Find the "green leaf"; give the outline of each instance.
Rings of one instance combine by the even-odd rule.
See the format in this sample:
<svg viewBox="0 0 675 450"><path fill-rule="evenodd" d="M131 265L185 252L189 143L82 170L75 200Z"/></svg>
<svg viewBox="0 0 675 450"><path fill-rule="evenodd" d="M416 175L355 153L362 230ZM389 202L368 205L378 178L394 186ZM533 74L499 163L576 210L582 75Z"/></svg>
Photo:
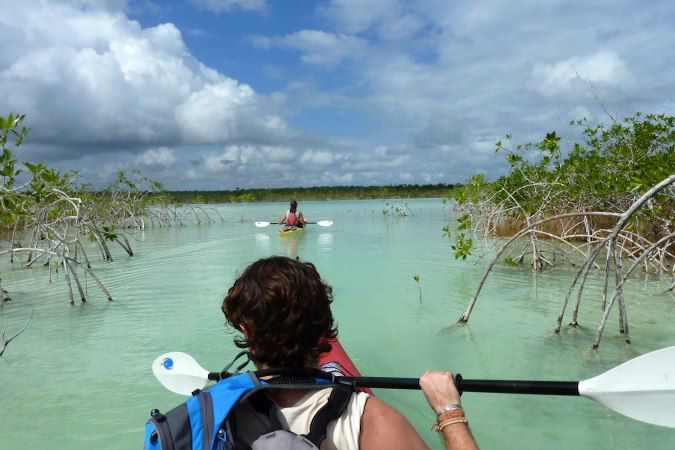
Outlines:
<svg viewBox="0 0 675 450"><path fill-rule="evenodd" d="M36 174L39 172L40 168L40 166L35 164L32 164L28 162L24 162L23 164L34 174Z"/></svg>
<svg viewBox="0 0 675 450"><path fill-rule="evenodd" d="M508 256L505 260L506 263L511 266L517 266L518 264L519 263L515 260L509 257Z"/></svg>

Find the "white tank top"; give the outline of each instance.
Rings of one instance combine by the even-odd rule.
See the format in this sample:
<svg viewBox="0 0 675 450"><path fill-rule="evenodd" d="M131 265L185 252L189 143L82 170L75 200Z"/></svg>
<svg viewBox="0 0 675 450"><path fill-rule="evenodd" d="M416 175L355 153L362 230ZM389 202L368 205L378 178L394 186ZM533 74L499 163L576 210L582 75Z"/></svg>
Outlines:
<svg viewBox="0 0 675 450"><path fill-rule="evenodd" d="M344 414L328 425L326 437L319 449L323 450L358 450L361 420L369 395L363 392L353 393ZM317 391L310 391L293 406L289 407L279 408L282 422L291 431L297 434L308 434L312 418L327 402L332 389L324 389Z"/></svg>
<svg viewBox="0 0 675 450"><path fill-rule="evenodd" d="M361 419L369 395L363 392L353 393L343 415L328 424L326 432L326 437L319 450L358 450L361 423ZM324 389L317 391L309 391L294 406L278 408L278 417L282 425L287 429L299 435L308 433L311 422L317 412L326 404L331 393L332 389ZM238 408L239 431L243 437L251 442L260 435L264 426L255 419L247 402Z"/></svg>

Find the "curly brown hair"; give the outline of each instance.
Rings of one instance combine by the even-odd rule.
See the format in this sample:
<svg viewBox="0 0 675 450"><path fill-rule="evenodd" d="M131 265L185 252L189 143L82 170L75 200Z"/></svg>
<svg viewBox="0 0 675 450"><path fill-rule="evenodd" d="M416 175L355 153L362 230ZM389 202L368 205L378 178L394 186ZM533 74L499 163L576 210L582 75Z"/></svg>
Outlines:
<svg viewBox="0 0 675 450"><path fill-rule="evenodd" d="M258 260L248 267L229 290L221 308L229 324L237 330L244 331L245 336L234 338L237 347L250 349L253 361L258 365L265 364L270 367L316 367L322 354L331 350L330 340L337 336L337 329L330 308L333 299L331 287L323 281L312 263L298 261L285 257L276 256Z"/></svg>

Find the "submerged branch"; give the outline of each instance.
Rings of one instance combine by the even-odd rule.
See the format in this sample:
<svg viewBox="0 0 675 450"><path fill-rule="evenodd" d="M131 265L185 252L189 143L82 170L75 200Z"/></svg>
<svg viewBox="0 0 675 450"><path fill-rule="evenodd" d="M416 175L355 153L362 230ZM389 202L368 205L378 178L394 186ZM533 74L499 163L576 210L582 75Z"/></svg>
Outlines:
<svg viewBox="0 0 675 450"><path fill-rule="evenodd" d="M6 339L6 333L8 325L7 321L3 330L2 336L3 346L0 350L0 357L3 355L6 349L11 342L25 331L32 319L35 310L33 309L30 316L26 322L20 330L14 335L8 339Z"/></svg>

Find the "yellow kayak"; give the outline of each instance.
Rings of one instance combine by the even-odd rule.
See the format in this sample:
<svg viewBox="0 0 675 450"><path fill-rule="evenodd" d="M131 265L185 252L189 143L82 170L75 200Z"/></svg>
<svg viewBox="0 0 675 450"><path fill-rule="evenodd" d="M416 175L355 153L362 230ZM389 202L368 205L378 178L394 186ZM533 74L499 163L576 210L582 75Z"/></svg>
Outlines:
<svg viewBox="0 0 675 450"><path fill-rule="evenodd" d="M300 228L290 227L292 228L286 228L278 233L280 237L289 236L295 236L304 235L304 234L306 227Z"/></svg>

